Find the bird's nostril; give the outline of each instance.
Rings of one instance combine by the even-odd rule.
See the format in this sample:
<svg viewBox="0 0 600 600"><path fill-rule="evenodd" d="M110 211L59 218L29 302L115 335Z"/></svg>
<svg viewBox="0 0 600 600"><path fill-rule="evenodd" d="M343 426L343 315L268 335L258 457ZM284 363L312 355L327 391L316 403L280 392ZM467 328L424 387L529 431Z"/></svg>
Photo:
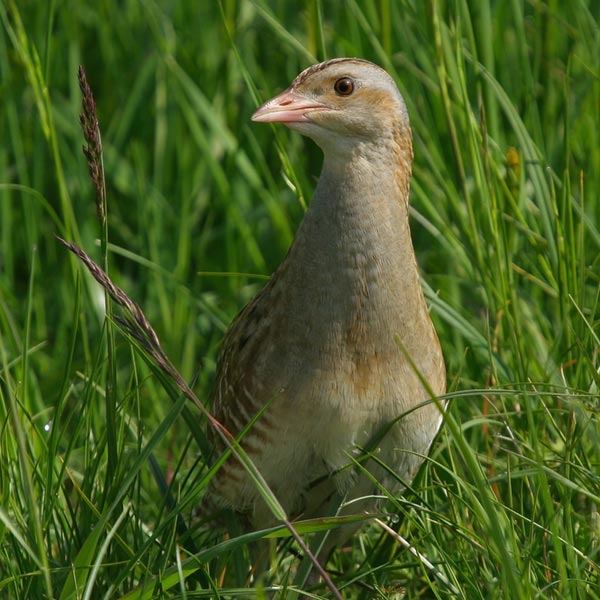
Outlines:
<svg viewBox="0 0 600 600"><path fill-rule="evenodd" d="M288 99L280 101L280 106L286 106L292 103L292 100Z"/></svg>

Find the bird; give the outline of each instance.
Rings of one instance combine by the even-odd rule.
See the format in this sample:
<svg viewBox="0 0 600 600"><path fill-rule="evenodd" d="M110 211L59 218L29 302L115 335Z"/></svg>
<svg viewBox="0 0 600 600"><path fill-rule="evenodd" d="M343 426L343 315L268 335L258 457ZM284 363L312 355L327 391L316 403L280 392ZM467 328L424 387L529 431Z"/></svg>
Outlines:
<svg viewBox="0 0 600 600"><path fill-rule="evenodd" d="M344 500L347 512L371 510L377 505L377 485L363 471L368 470L382 486L397 494L412 481L443 421L446 370L442 350L424 297L409 225L409 192L413 158L412 133L406 106L393 78L381 67L359 58L334 58L302 70L287 89L261 105L251 117L255 123L280 123L313 140L323 150L322 170L311 201L288 252L263 289L238 314L226 332L218 357L215 383L210 400L213 416L236 437L290 518L326 517L332 496ZM254 530L274 526L277 520L239 459L230 454L215 475L208 492L212 505L233 510ZM226 450L218 436L213 437L218 451Z"/></svg>

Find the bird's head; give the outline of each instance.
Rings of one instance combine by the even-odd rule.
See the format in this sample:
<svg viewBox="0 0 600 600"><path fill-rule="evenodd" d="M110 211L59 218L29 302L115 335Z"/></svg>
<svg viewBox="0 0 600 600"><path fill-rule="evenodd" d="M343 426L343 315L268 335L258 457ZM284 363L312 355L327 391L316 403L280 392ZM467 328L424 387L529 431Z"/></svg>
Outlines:
<svg viewBox="0 0 600 600"><path fill-rule="evenodd" d="M258 108L252 117L252 121L282 123L313 139L324 151L326 155L332 152L351 151L357 146L365 143L386 144L389 140L410 148L410 128L405 104L395 82L383 69L368 61L352 58L337 58L310 67L297 76L290 87Z"/></svg>

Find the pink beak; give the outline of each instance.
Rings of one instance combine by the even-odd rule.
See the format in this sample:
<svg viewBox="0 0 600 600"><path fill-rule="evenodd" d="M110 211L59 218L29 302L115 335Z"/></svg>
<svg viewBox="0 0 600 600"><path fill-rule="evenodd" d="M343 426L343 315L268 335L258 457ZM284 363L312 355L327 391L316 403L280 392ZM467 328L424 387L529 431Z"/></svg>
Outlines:
<svg viewBox="0 0 600 600"><path fill-rule="evenodd" d="M308 113L319 110L326 110L328 107L316 101L305 98L291 88L289 88L280 94L269 100L259 107L251 117L252 121L258 122L271 123L277 122L282 123L293 123L310 122Z"/></svg>

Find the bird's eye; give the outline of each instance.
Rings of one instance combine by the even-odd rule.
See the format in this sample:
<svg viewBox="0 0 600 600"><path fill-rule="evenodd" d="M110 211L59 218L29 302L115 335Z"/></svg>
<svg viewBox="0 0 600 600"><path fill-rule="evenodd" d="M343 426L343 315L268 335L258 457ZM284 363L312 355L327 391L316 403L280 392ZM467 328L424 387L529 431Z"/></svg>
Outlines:
<svg viewBox="0 0 600 600"><path fill-rule="evenodd" d="M348 96L352 94L354 90L354 81L348 77L344 77L337 80L334 85L334 89L337 94L341 96Z"/></svg>

